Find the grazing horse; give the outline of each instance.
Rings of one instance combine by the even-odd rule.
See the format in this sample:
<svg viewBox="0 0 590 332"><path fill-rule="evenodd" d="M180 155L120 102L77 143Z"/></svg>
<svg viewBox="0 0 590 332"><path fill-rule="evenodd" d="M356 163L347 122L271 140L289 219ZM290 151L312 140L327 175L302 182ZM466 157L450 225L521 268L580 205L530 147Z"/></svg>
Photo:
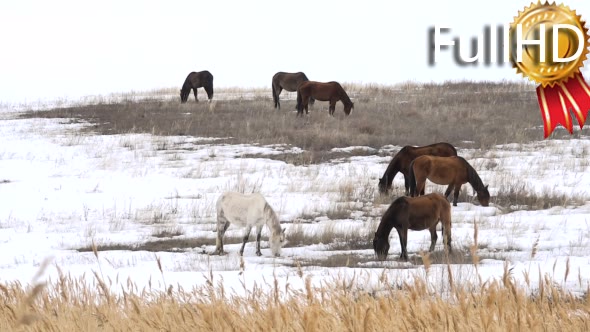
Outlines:
<svg viewBox="0 0 590 332"><path fill-rule="evenodd" d="M407 246L407 238L408 230L414 230L418 231L428 229L431 234L431 244L429 249L430 253L434 250L437 239L436 227L440 220L442 225L443 241L446 248L451 252L451 208L447 199L437 192L418 197L400 197L393 201L382 217L373 241L373 247L378 259L382 260L386 259L390 247L389 240L389 235L394 227L397 231L399 236L401 248L400 260L408 261Z"/></svg>
<svg viewBox="0 0 590 332"><path fill-rule="evenodd" d="M208 100L211 101L213 97L213 75L208 71L203 71L199 72L192 72L187 76L180 92L181 103L187 102L189 94L192 88L196 102L198 102L197 93L197 88L204 88L208 96Z"/></svg>
<svg viewBox="0 0 590 332"><path fill-rule="evenodd" d="M445 156L457 156L456 149L452 144L441 142L425 146L404 146L392 159L383 175L379 180L379 184L378 185L380 193L385 194L391 188L393 180L396 174L400 172L404 175L405 187L405 196L409 195L409 188L410 184L409 177L409 171L410 163L417 157L422 155Z"/></svg>
<svg viewBox="0 0 590 332"><path fill-rule="evenodd" d="M248 240L252 227L256 226L256 255L261 256L260 244L262 227L266 225L270 232L269 244L273 255L278 257L281 251L281 247L284 241L284 229L281 229L278 217L275 212L262 195L258 193L249 194L243 194L235 192L224 192L218 199L216 204L217 216L217 230L216 253L221 255L224 254L223 245L223 239L225 232L231 223L245 228L242 246L240 250L240 255L243 255L245 245Z"/></svg>
<svg viewBox="0 0 590 332"><path fill-rule="evenodd" d="M341 101L344 105L344 113L348 116L355 105L350 99L340 84L337 82L332 81L327 83L311 81L307 81L300 84L297 90L297 115L303 116L303 108L308 115L308 105L311 98L321 101L330 101L329 114L333 116L335 109L335 105L337 101Z"/></svg>
<svg viewBox="0 0 590 332"><path fill-rule="evenodd" d="M454 188L454 197L453 206L457 206L458 195L462 185L469 182L477 194L477 198L482 206L488 206L490 197L487 185L484 185L481 179L475 170L464 158L456 156L450 157L440 157L424 155L416 158L410 165L410 192L411 196L417 196L419 193L424 194L425 183L427 179L437 184L444 185L449 185L445 193L445 197L449 197L450 193Z"/></svg>
<svg viewBox="0 0 590 332"><path fill-rule="evenodd" d="M272 79L272 93L275 106L273 107L280 109L280 105L279 96L283 89L290 92L295 92L300 84L309 80L306 75L302 72L291 73L283 72L277 72ZM313 105L315 99L312 98L309 102Z"/></svg>

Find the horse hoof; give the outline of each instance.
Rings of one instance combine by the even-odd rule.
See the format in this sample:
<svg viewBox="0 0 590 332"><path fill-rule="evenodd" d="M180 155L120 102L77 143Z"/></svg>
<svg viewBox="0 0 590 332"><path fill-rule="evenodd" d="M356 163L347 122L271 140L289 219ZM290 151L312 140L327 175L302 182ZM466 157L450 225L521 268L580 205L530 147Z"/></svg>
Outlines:
<svg viewBox="0 0 590 332"><path fill-rule="evenodd" d="M257 252L256 255L258 256L262 256L261 252Z"/></svg>

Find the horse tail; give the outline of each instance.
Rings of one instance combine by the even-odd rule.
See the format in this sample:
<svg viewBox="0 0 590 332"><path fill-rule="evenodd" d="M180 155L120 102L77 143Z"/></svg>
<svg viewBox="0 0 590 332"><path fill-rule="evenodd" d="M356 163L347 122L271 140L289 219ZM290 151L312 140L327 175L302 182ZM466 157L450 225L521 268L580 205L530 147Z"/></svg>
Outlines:
<svg viewBox="0 0 590 332"><path fill-rule="evenodd" d="M416 193L416 187L417 187L415 175L414 170L414 161L416 160L414 160L410 163L409 170L409 178L410 196L413 197L414 197Z"/></svg>
<svg viewBox="0 0 590 332"><path fill-rule="evenodd" d="M214 87L213 82L214 78L212 74L209 73L208 78L208 85L209 87L207 91L206 91L208 95L208 99L211 100L213 99L214 91Z"/></svg>
<svg viewBox="0 0 590 332"><path fill-rule="evenodd" d="M440 203L441 207L441 213L440 218L443 236L443 243L444 247L451 251L451 241L452 233L451 228L452 226L451 208L449 203L445 197L441 197Z"/></svg>

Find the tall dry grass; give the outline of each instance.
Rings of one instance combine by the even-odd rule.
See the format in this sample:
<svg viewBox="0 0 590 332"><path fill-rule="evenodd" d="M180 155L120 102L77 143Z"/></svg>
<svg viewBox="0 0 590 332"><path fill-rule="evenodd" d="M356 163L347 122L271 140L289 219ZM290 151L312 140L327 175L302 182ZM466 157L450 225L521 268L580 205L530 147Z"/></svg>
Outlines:
<svg viewBox="0 0 590 332"><path fill-rule="evenodd" d="M162 291L151 289L137 289L132 280L116 294L109 290L110 280L103 280L98 272L94 274L94 281L75 278L61 273L56 281L29 287L16 283L0 284L0 331L227 331L393 331L397 330L476 331L586 331L590 329L590 301L588 296L576 297L561 289L551 279L540 277L540 287L533 295L524 288L517 286L507 272L502 280L487 282L475 288L453 284L452 274L447 281L450 291L440 293L418 277L413 283L392 283L385 278L381 280L381 289L368 291L362 278L338 279L319 288L312 286L311 279L300 273L305 288L297 290L280 286L276 280L247 291L245 295L237 295L228 290L211 275L206 275L203 284L192 289L172 288Z"/></svg>

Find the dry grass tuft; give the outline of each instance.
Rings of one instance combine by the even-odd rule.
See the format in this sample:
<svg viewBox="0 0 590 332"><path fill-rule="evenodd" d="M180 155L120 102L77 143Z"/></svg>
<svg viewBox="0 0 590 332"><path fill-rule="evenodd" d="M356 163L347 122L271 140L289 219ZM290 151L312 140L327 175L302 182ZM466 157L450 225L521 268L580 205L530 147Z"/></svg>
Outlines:
<svg viewBox="0 0 590 332"><path fill-rule="evenodd" d="M588 329L590 303L585 297L577 297L563 290L547 277L540 277L540 291L533 292L515 285L506 266L504 279L473 287L454 283L450 273L446 293L427 285L425 280L418 278L412 282L391 283L385 275L372 288L360 275L337 279L317 287L312 285L310 277L301 272L300 277L304 282L304 289L300 290L280 286L276 279L239 295L225 289L212 273L205 275L205 283L189 290L169 287L162 291L151 289L140 289L130 281L115 294L96 274L97 284L91 285L87 281L60 274L59 280L28 290L18 283L1 284L0 330L47 331L82 330L86 331L127 330L156 331L160 330L221 331L229 330L252 331L271 331L332 330L336 331L445 330L568 330L579 331Z"/></svg>

